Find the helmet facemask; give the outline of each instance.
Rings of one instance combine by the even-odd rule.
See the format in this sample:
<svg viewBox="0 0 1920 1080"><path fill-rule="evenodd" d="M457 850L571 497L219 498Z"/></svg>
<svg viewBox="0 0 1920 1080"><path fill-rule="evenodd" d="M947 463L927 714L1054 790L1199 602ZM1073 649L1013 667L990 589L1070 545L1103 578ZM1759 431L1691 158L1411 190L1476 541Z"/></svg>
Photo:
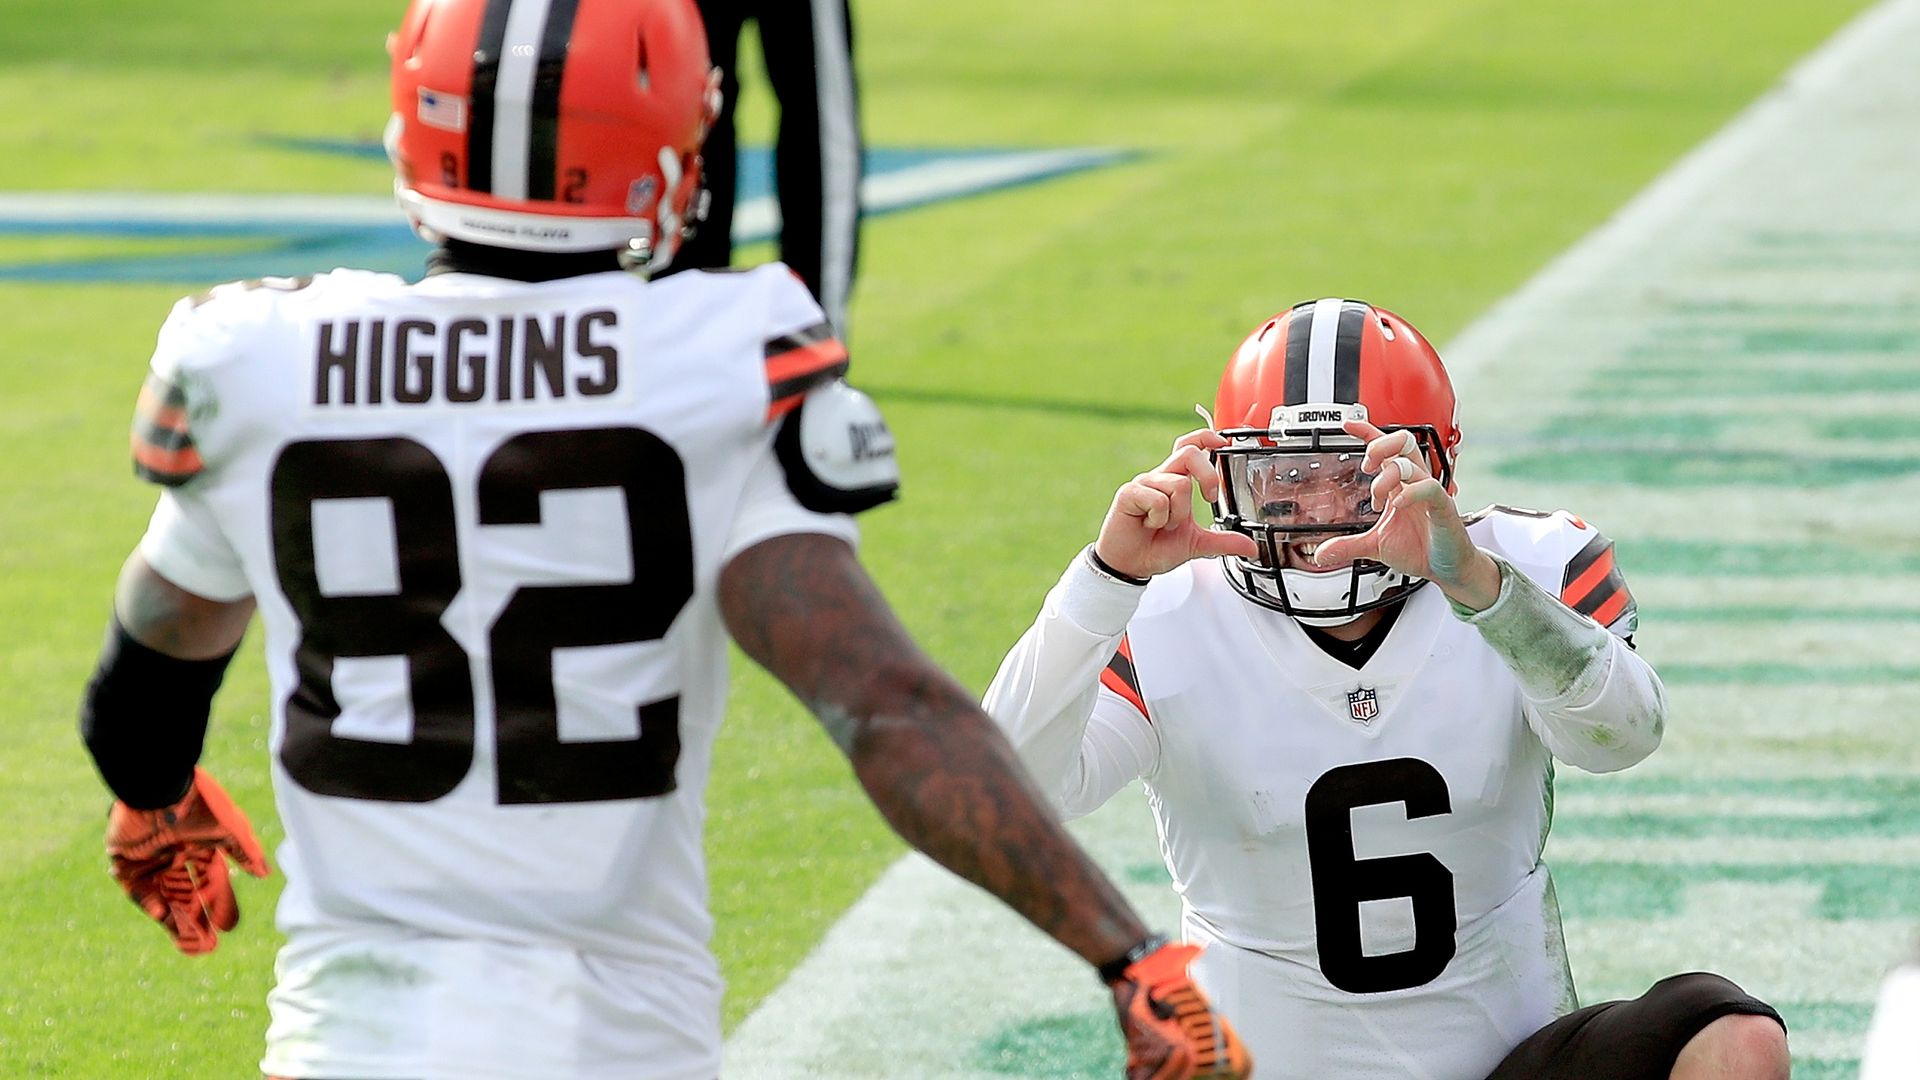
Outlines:
<svg viewBox="0 0 1920 1080"><path fill-rule="evenodd" d="M1259 548L1255 558L1228 557L1223 565L1231 585L1246 598L1311 626L1336 626L1407 596L1425 582L1368 559L1335 569L1310 569L1310 552L1317 544L1338 536L1362 534L1372 528L1381 515L1371 502L1371 484L1376 474L1363 471L1365 442L1343 431L1345 421L1366 419L1366 407L1358 403L1276 407L1268 427L1221 430L1229 444L1211 452L1222 479L1215 526L1248 535ZM1432 454L1440 443L1432 429L1414 428L1416 440L1446 469L1445 454Z"/></svg>

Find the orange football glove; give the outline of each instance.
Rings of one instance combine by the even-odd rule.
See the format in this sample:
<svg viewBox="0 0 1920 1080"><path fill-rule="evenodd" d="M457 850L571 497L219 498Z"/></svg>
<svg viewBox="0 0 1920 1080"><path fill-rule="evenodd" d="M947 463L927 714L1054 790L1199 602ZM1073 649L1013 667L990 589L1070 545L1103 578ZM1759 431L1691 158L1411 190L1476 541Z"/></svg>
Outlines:
<svg viewBox="0 0 1920 1080"><path fill-rule="evenodd" d="M183 954L198 955L214 950L219 932L234 929L240 916L225 860L230 857L252 876L264 877L271 871L248 820L209 773L196 767L191 788L179 802L163 809L137 810L117 800L111 808L106 843L113 874L135 904L166 928Z"/></svg>
<svg viewBox="0 0 1920 1080"><path fill-rule="evenodd" d="M1224 1017L1219 1016L1189 977L1188 966L1201 950L1197 946L1164 944L1129 966L1112 986L1128 1051L1127 1080L1244 1080L1253 1074L1253 1062L1243 1043Z"/></svg>

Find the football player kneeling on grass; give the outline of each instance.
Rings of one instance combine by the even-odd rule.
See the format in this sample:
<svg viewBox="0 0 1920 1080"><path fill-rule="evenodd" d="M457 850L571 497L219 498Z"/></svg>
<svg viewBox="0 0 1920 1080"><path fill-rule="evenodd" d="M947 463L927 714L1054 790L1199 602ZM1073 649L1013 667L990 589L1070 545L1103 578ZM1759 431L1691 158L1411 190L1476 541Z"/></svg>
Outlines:
<svg viewBox="0 0 1920 1080"><path fill-rule="evenodd" d="M392 42L394 111L388 134L403 208L435 248L424 282L358 270L226 286L178 305L162 330L134 428L136 471L164 487L151 526L122 573L111 634L82 710L83 737L114 794L107 844L121 885L189 953L208 953L239 918L226 859L259 876L269 869L244 815L198 764L214 691L257 606L274 690L269 740L287 876L264 1070L279 1076L713 1079L720 1071L721 985L710 939L701 837L708 765L725 702L728 634L817 714L884 815L906 840L996 896L1097 968L1112 987L1136 1078L1245 1077L1249 1058L1187 976L1193 950L1155 938L1062 828L1001 734L965 690L916 648L856 559L853 515L891 499L897 483L892 440L874 404L843 381L848 357L818 305L785 267L648 280L675 253L699 204L699 145L717 106L717 82L692 0L417 0Z"/></svg>
<svg viewBox="0 0 1920 1080"><path fill-rule="evenodd" d="M1775 1080L1789 1072L1784 1028L1774 1010L1718 976L1696 972L1663 980L1638 999L1577 1008L1550 877L1540 858L1550 817L1552 760L1603 773L1641 761L1659 742L1667 705L1658 676L1631 648L1637 613L1607 538L1575 516L1495 507L1463 517L1454 504L1455 397L1437 354L1405 320L1357 301L1307 301L1258 327L1227 365L1209 427L1182 436L1165 462L1120 486L1095 543L1078 554L990 686L985 703L1066 815L1088 813L1136 778L1145 780L1169 871L1183 900L1185 939L1206 945L1195 979L1240 1029L1268 1076L1326 1080L1654 1080L1717 1077ZM1194 521L1194 489L1215 505L1215 529Z"/></svg>

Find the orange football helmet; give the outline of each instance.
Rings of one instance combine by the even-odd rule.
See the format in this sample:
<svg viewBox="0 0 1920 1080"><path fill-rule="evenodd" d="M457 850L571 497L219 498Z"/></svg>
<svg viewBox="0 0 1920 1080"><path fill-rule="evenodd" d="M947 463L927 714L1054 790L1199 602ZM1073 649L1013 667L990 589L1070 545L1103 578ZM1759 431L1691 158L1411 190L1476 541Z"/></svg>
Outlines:
<svg viewBox="0 0 1920 1080"><path fill-rule="evenodd" d="M1423 582L1366 559L1339 569L1317 571L1287 566L1285 546L1309 538L1363 532L1379 519L1367 496L1372 476L1359 471L1364 443L1342 431L1344 421L1363 418L1386 431L1411 430L1433 475L1452 492L1454 454L1461 438L1452 386L1437 352L1414 327L1392 312L1356 300L1322 299L1304 302L1267 320L1241 343L1221 378L1212 421L1229 444L1213 453L1223 479L1216 509L1217 526L1250 535L1261 548L1256 559L1228 558L1226 568L1234 587L1250 600L1284 612L1309 625L1336 625L1409 594Z"/></svg>
<svg viewBox="0 0 1920 1080"><path fill-rule="evenodd" d="M393 112L385 142L396 171L396 194L416 229L432 241L447 237L509 248L561 252L623 249L632 261L656 270L670 260L702 206L700 146L719 108L719 75L710 63L704 28L693 0L413 0L400 29L390 37Z"/></svg>

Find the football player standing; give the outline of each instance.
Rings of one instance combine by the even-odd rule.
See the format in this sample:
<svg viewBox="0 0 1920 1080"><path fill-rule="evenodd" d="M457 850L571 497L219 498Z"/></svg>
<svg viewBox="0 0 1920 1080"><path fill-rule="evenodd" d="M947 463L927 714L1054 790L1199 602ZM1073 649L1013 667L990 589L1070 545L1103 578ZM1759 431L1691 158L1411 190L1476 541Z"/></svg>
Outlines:
<svg viewBox="0 0 1920 1080"><path fill-rule="evenodd" d="M783 267L647 280L674 255L699 192L699 147L719 102L693 0L416 0L391 42L394 114L387 133L401 204L435 249L423 282L359 270L224 286L178 305L165 323L138 406L133 446L138 474L164 487L148 530L122 571L109 638L83 704L82 735L114 795L107 842L119 883L189 953L206 953L238 918L226 860L264 876L266 858L240 810L197 765L212 697L254 611L261 615L274 697L269 745L287 876L264 1071L278 1077L714 1080L720 1069L720 998L701 850L704 787L727 684L727 633L813 709L891 824L912 844L994 894L1087 961L1113 989L1135 1077L1245 1077L1247 1054L1188 978L1192 949L1155 938L1061 828L1004 738L964 690L916 649L855 558L852 515L890 499L897 483L891 437L873 404L843 381L848 356L806 288Z"/></svg>
<svg viewBox="0 0 1920 1080"><path fill-rule="evenodd" d="M1208 427L1181 437L1165 462L1120 486L1094 543L1076 557L990 686L985 704L1067 816L1090 812L1135 778L1143 778L1190 941L1207 945L1194 976L1263 1062L1263 1076L1334 1080L1648 1080L1788 1076L1785 1029L1774 1010L1719 976L1695 972L1661 981L1639 999L1577 1008L1550 874L1540 858L1550 819L1553 760L1600 773L1634 765L1659 743L1667 704L1658 676L1631 647L1637 612L1608 540L1576 516L1493 507L1464 517L1454 505L1455 399L1438 354L1406 320L1360 301L1325 299L1303 303L1258 326L1228 363ZM1216 506L1214 529L1193 519L1194 489Z"/></svg>

